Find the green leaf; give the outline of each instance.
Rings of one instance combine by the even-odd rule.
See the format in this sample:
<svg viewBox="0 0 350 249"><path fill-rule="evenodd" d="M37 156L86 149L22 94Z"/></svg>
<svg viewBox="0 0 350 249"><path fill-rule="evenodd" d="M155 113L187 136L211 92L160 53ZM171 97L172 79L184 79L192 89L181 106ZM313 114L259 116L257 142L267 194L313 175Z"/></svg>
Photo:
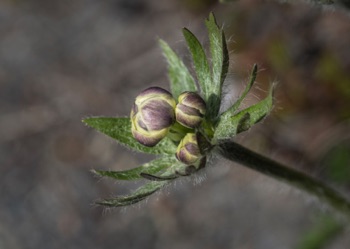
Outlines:
<svg viewBox="0 0 350 249"><path fill-rule="evenodd" d="M129 170L121 171L108 171L96 170L92 170L92 172L100 176L105 176L113 178L119 180L133 180L142 179L141 173L150 174L154 174L173 165L173 164L177 162L177 160L174 155L171 157L163 157L155 159L138 167Z"/></svg>
<svg viewBox="0 0 350 249"><path fill-rule="evenodd" d="M205 22L208 32L209 36L211 56L212 72L212 83L209 91L219 97L212 100L220 102L218 103L214 103L210 104L210 105L218 108L214 111L216 116L218 112L220 104L222 88L222 85L226 77L228 71L229 63L229 56L225 36L223 31L217 24L214 14L210 13L209 17Z"/></svg>
<svg viewBox="0 0 350 249"><path fill-rule="evenodd" d="M188 176L197 171L205 167L207 161L207 157L203 157L200 161L198 165L186 165L176 160L176 162L172 164L172 166L167 168L162 174L158 175L143 173L141 173L142 177L149 180L154 181L160 181L173 180L179 177Z"/></svg>
<svg viewBox="0 0 350 249"><path fill-rule="evenodd" d="M146 179L153 181L160 181L173 180L177 178L178 176L175 174L167 176L161 176L145 173L141 173L141 176Z"/></svg>
<svg viewBox="0 0 350 249"><path fill-rule="evenodd" d="M193 61L198 81L201 88L201 91L204 98L207 103L212 92L212 88L211 90L212 84L211 85L212 81L211 73L207 59L206 55L202 46L198 40L194 35L192 32L185 28L183 30L183 34L184 36L192 56Z"/></svg>
<svg viewBox="0 0 350 249"><path fill-rule="evenodd" d="M231 138L237 134L244 131L249 129L255 124L261 120L271 111L273 104L273 95L274 83L271 88L267 97L263 100L258 103L247 108L239 112L233 116L226 116L221 118L214 134L214 141L222 140Z"/></svg>
<svg viewBox="0 0 350 249"><path fill-rule="evenodd" d="M154 147L147 147L142 145L137 141L133 137L131 131L131 123L129 118L115 117L91 117L83 120L84 123L93 128L111 137L116 140L123 145L133 150L146 153L153 154L166 154L173 155L176 151L176 147L170 139L165 138Z"/></svg>
<svg viewBox="0 0 350 249"><path fill-rule="evenodd" d="M175 162L163 172L160 174L156 175L152 174L142 173L142 177L143 177L149 180L156 181L172 180L175 179L181 175L178 175L178 172L182 172L186 169L187 165L184 164L177 160L175 156L174 155Z"/></svg>
<svg viewBox="0 0 350 249"><path fill-rule="evenodd" d="M220 116L224 119L227 117L225 116L231 116L235 114L241 103L245 98L248 93L252 87L256 79L257 75L257 64L254 64L253 68L251 72L249 82L246 87L239 99L226 111Z"/></svg>
<svg viewBox="0 0 350 249"><path fill-rule="evenodd" d="M170 182L168 181L154 181L147 183L136 190L136 191L129 195L122 196L118 196L113 198L101 200L102 201L97 201L96 204L112 207L125 206L134 204L143 200L163 187Z"/></svg>
<svg viewBox="0 0 350 249"><path fill-rule="evenodd" d="M197 88L196 84L192 76L182 61L164 40L159 40L160 45L162 49L164 57L165 57L168 63L168 74L170 81L170 87L173 95L176 100L180 94L185 91L191 91L196 92Z"/></svg>
<svg viewBox="0 0 350 249"><path fill-rule="evenodd" d="M161 174L159 176L153 175L154 171L141 171L145 173L145 174L140 173L140 176L147 179L153 181L146 184L137 189L136 191L129 195L119 196L112 198L96 202L96 204L112 207L124 206L131 205L143 200L163 187L171 181L178 177L175 171L181 169L178 167L184 167L185 165L181 163L173 156L172 158L166 157L168 158L163 160L170 160L167 162L172 163L170 167L167 163L167 169Z"/></svg>

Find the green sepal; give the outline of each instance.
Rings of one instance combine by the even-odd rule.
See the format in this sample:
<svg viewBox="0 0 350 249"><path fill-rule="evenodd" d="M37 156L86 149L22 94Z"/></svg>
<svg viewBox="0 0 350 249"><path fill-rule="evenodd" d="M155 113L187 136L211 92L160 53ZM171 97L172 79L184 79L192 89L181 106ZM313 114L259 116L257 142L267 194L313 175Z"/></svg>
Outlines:
<svg viewBox="0 0 350 249"><path fill-rule="evenodd" d="M201 88L201 92L207 104L212 91L211 90L211 88L212 78L210 69L206 55L204 50L202 46L198 40L193 33L186 28L183 29L183 34L187 43L190 52L192 56L194 66L198 81Z"/></svg>
<svg viewBox="0 0 350 249"><path fill-rule="evenodd" d="M218 97L216 98L212 98L212 101L216 101L218 103L209 103L209 106L217 108L213 112L212 116L216 116L218 114L220 105L221 98L222 86L227 74L229 65L229 55L227 47L226 40L223 30L218 25L215 17L213 13L210 13L209 17L205 22L208 32L210 44L211 59L212 73L212 83L210 87L211 93Z"/></svg>
<svg viewBox="0 0 350 249"><path fill-rule="evenodd" d="M133 138L131 131L131 123L130 118L116 117L91 117L83 120L84 123L91 127L116 140L121 144L133 150L146 153L153 154L166 154L173 155L176 151L176 147L172 141L168 138L165 138L154 147L148 147L141 145L138 141Z"/></svg>
<svg viewBox="0 0 350 249"><path fill-rule="evenodd" d="M163 157L155 159L138 167L129 170L121 171L110 171L96 170L92 170L93 173L99 176L105 177L104 176L112 178L119 180L135 180L144 178L141 175L142 173L147 174L154 174L159 172L173 165L177 161L175 157L173 156L171 157Z"/></svg>
<svg viewBox="0 0 350 249"><path fill-rule="evenodd" d="M96 204L111 207L126 206L134 204L143 200L157 191L170 182L168 181L152 181L138 188L136 191L129 195L119 196L113 198L101 200L96 202Z"/></svg>
<svg viewBox="0 0 350 249"><path fill-rule="evenodd" d="M254 105L251 106L239 112L233 116L226 116L225 118L221 118L217 126L216 130L214 134L214 141L229 139L239 133L249 129L255 124L263 119L271 110L273 106L273 92L275 85L274 83L270 89L267 97L263 100Z"/></svg>
<svg viewBox="0 0 350 249"><path fill-rule="evenodd" d="M168 75L170 82L170 87L174 98L177 99L182 92L186 91L197 92L197 87L195 81L187 68L182 61L166 42L160 39L159 42L161 48L164 56L166 58L168 65Z"/></svg>

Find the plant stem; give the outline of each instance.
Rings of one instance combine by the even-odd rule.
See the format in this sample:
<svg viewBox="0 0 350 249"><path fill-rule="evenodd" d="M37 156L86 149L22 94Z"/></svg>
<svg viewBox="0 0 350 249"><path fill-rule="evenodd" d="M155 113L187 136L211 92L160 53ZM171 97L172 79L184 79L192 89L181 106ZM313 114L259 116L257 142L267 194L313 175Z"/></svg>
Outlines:
<svg viewBox="0 0 350 249"><path fill-rule="evenodd" d="M324 184L324 183L303 173L290 168L250 150L232 141L226 141L218 145L218 153L227 159L241 164L252 169L269 176L295 186L315 196L329 204L332 207L349 217L350 217L350 202L338 192Z"/></svg>

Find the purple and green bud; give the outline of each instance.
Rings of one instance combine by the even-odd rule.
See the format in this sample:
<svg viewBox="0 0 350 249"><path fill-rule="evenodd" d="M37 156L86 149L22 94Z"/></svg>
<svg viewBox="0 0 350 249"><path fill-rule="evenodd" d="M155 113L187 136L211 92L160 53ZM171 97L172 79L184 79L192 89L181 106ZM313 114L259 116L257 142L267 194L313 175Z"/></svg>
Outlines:
<svg viewBox="0 0 350 249"><path fill-rule="evenodd" d="M169 92L159 87L151 87L141 92L136 98L130 116L132 125L131 125L133 137L142 144L149 147L153 147L164 138L175 121L175 110L176 102Z"/></svg>
<svg viewBox="0 0 350 249"><path fill-rule="evenodd" d="M180 142L177 148L176 154L176 158L183 163L187 165L192 165L196 163L202 156L198 145L197 138L195 133L188 133Z"/></svg>
<svg viewBox="0 0 350 249"><path fill-rule="evenodd" d="M178 122L184 126L190 128L195 128L199 127L205 115L206 111L206 104L204 100L197 93L193 92L185 92L180 95L178 99L178 103L176 107L175 112L177 122Z"/></svg>

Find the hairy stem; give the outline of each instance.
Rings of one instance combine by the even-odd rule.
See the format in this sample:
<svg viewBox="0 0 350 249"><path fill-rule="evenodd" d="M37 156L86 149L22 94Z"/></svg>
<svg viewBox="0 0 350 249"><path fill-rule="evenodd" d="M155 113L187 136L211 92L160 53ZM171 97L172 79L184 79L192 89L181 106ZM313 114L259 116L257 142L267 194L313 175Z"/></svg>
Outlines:
<svg viewBox="0 0 350 249"><path fill-rule="evenodd" d="M350 217L350 202L336 191L333 189L327 186L322 182L305 174L290 168L254 152L232 141L228 141L218 145L218 153L227 159L241 164L259 172L297 187L317 197L327 203L332 207L349 217Z"/></svg>

